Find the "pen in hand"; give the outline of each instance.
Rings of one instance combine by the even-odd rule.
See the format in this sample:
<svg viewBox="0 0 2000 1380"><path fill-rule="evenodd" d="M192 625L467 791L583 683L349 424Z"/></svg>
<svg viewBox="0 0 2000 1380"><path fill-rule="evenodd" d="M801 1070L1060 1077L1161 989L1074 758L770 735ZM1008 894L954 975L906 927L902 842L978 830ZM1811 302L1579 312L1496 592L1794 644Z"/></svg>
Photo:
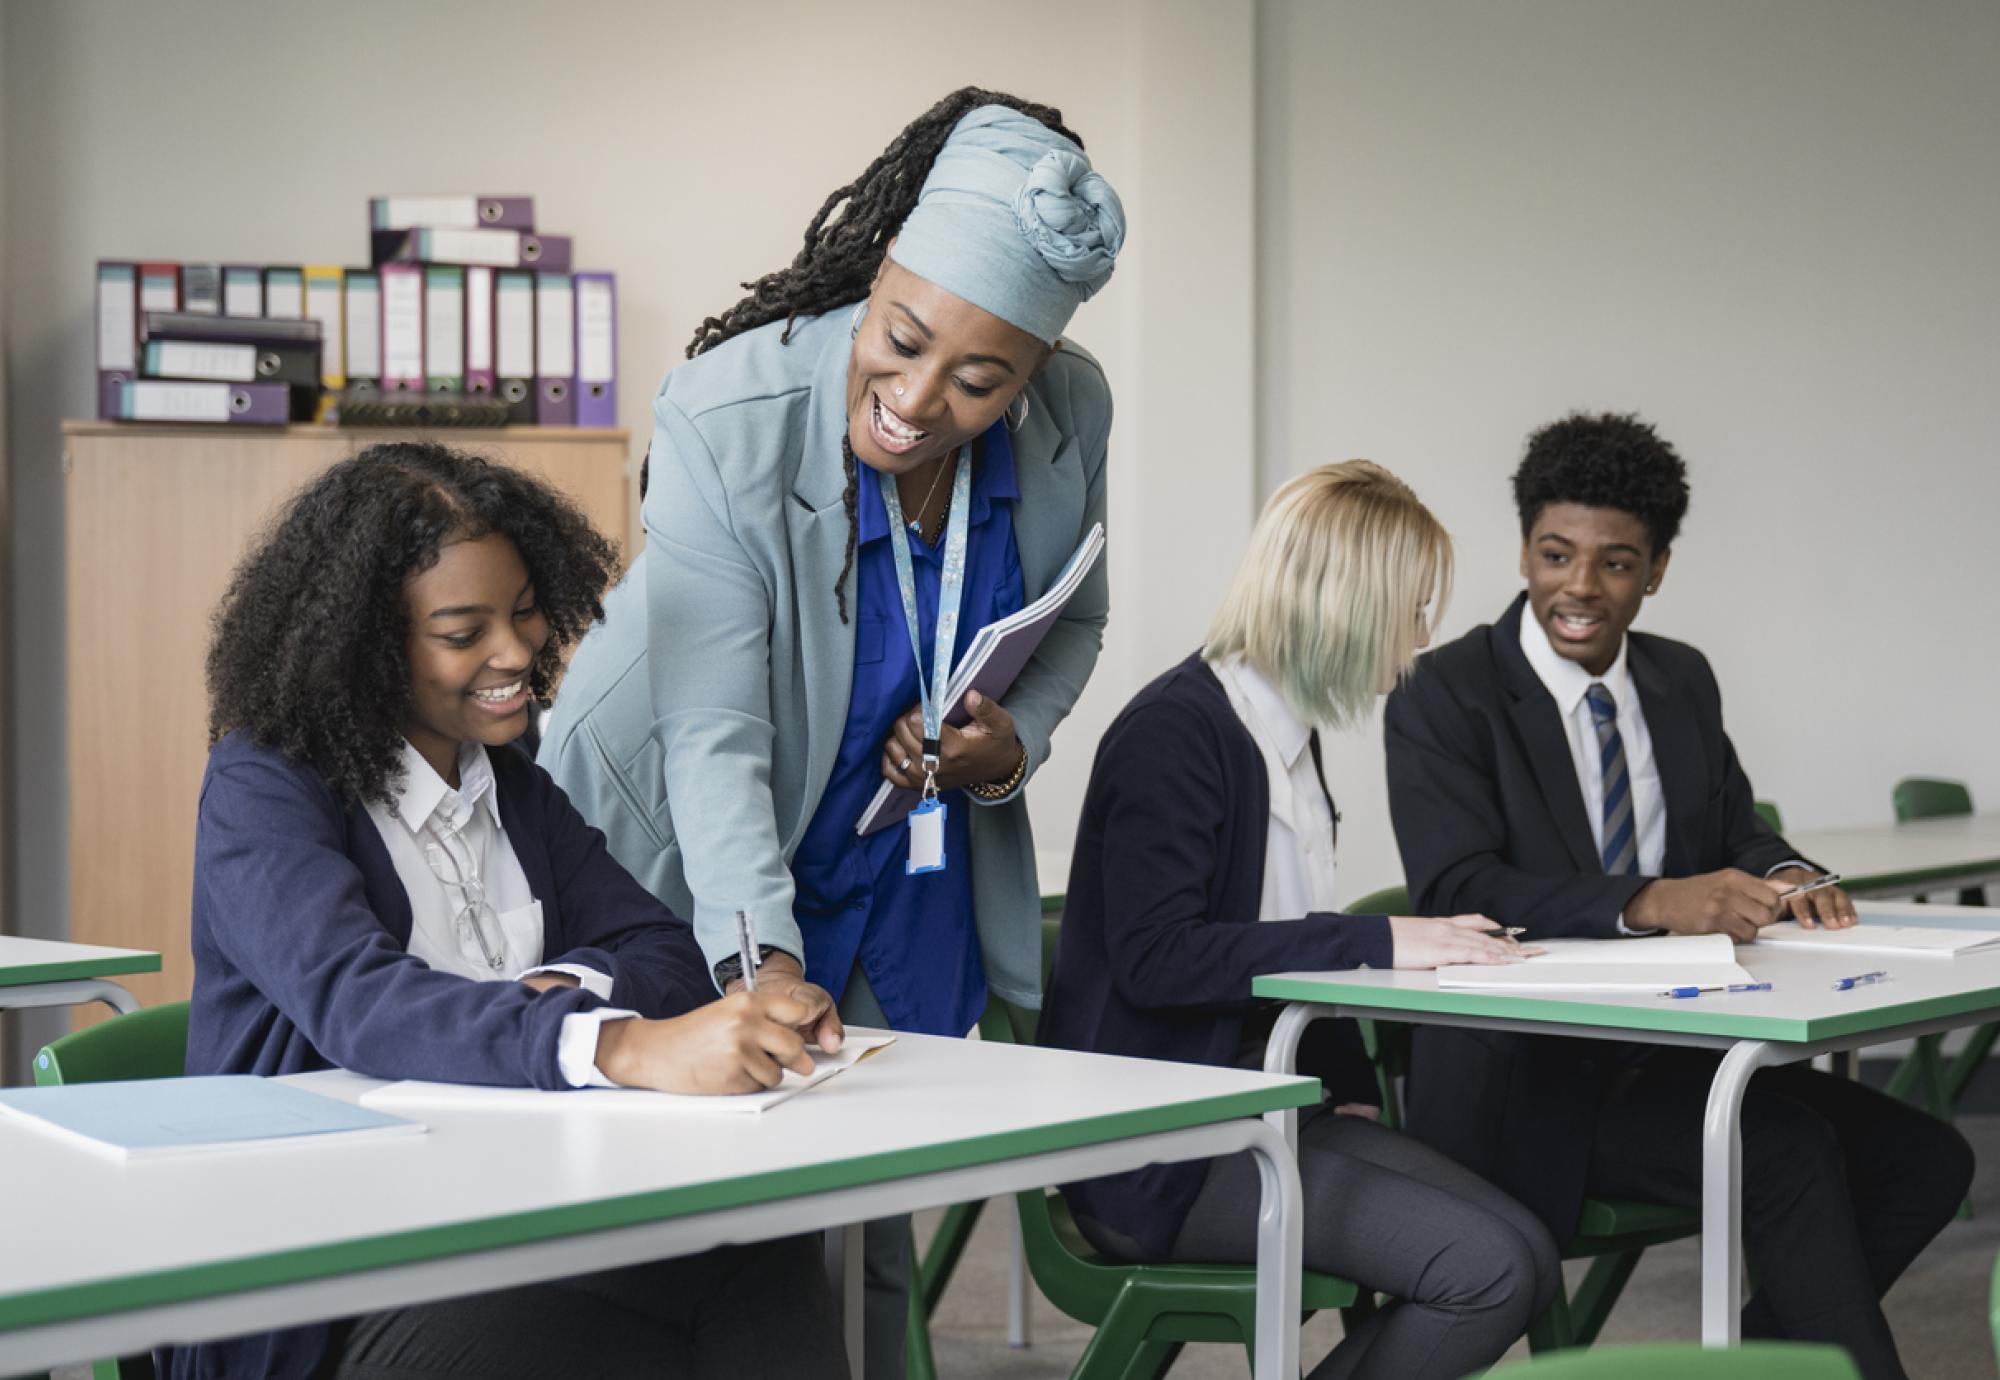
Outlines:
<svg viewBox="0 0 2000 1380"><path fill-rule="evenodd" d="M1843 879L1840 873L1828 873L1807 883L1797 885L1780 894L1776 899L1782 901L1801 895L1837 885Z"/></svg>
<svg viewBox="0 0 2000 1380"><path fill-rule="evenodd" d="M735 914L735 919L740 961L745 990L755 992L757 985L757 966L758 952L751 918L747 911L739 909Z"/></svg>

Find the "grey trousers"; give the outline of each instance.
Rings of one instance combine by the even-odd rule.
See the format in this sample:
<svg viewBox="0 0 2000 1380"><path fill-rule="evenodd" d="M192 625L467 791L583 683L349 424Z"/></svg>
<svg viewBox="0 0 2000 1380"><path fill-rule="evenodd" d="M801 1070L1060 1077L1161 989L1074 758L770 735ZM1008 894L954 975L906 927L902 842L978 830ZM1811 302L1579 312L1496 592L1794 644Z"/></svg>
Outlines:
<svg viewBox="0 0 2000 1380"><path fill-rule="evenodd" d="M369 1314L354 1321L322 1373L340 1380L417 1380L421 1377L490 1377L494 1380L543 1380L558 1376L589 1376L596 1380L638 1380L642 1377L709 1380L846 1380L845 1354L827 1287L821 1239L816 1235L743 1245L555 1282Z"/></svg>
<svg viewBox="0 0 2000 1380"><path fill-rule="evenodd" d="M1559 1252L1541 1222L1498 1188L1408 1136L1323 1106L1300 1116L1299 1167L1304 1198L1304 1265L1392 1296L1394 1301L1348 1335L1309 1375L1309 1380L1450 1380L1490 1366L1523 1333L1560 1284ZM1254 1264L1260 1185L1254 1158L1247 1152L1211 1161L1207 1176L1165 1260ZM1094 1246L1116 1259L1146 1259L1131 1238L1081 1216L1077 1224Z"/></svg>

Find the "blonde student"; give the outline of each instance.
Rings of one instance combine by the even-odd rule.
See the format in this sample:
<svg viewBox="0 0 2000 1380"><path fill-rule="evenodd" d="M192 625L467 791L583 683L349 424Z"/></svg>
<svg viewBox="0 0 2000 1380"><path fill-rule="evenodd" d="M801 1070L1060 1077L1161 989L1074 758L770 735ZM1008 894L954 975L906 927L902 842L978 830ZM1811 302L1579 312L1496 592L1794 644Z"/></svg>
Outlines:
<svg viewBox="0 0 2000 1380"><path fill-rule="evenodd" d="M1431 919L1340 913L1334 855L1339 814L1321 764L1320 733L1354 725L1409 666L1450 583L1450 539L1406 485L1378 465L1359 460L1319 467L1286 483L1266 506L1204 648L1142 688L1107 731L1095 759L1073 856L1060 947L1041 1025L1043 1042L1069 1048L1218 1065L1259 1065L1276 1009L1250 995L1260 972L1510 962L1518 949L1481 915ZM1312 1379L1445 1380L1487 1367L1519 1336L1559 1283L1557 1249L1528 1210L1471 1172L1372 1119L1374 1091L1349 1022L1319 1023L1302 1050L1301 1071L1320 1075L1331 1095L1298 1121L1306 1267L1351 1279L1397 1300L1349 1334L1311 1373ZM1064 1187L1081 1230L1106 1255L1135 1261L1254 1262L1259 1172L1248 1155L1162 1166Z"/></svg>

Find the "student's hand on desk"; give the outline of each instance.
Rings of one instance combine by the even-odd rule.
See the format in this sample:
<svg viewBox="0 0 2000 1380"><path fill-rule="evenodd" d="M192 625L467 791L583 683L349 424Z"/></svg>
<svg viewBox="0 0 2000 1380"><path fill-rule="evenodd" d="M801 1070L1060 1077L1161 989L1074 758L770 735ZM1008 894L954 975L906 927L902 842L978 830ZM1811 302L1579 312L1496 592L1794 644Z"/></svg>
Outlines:
<svg viewBox="0 0 2000 1380"><path fill-rule="evenodd" d="M809 1042L829 1053L838 1051L844 1039L844 1028L832 998L823 988L806 980L798 959L781 951L772 953L757 966L758 994L785 994L798 1002L808 1012L795 1028ZM725 986L725 996L746 990L743 979L735 978Z"/></svg>
<svg viewBox="0 0 2000 1380"><path fill-rule="evenodd" d="M1829 886L1810 892L1783 898L1780 904L1783 912L1804 928L1809 929L1819 925L1829 929L1843 929L1859 923L1853 900L1839 886ZM1789 867L1771 874L1768 880L1787 889L1811 884L1824 874L1805 868Z"/></svg>
<svg viewBox="0 0 2000 1380"><path fill-rule="evenodd" d="M939 790L1006 780L1020 763L1022 751L1010 713L989 698L974 691L968 693L966 702L973 717L962 730L949 724L942 725L937 783ZM903 714L885 743L881 763L883 777L900 787L921 791L924 780L922 756L922 713L919 705Z"/></svg>
<svg viewBox="0 0 2000 1380"><path fill-rule="evenodd" d="M1623 917L1627 928L1686 934L1726 933L1738 942L1753 942L1759 929L1780 919L1779 894L1791 884L1761 879L1738 869L1731 868L1691 877L1655 879L1640 889L1627 904Z"/></svg>
<svg viewBox="0 0 2000 1380"><path fill-rule="evenodd" d="M680 1017L664 1020L634 1018L605 1021L599 1029L596 1066L617 1084L677 1093L722 1094L753 1092L777 1086L786 1068L809 1076L815 1067L798 1027L809 1020L809 1006L789 993L760 989L754 992L740 991Z"/></svg>
<svg viewBox="0 0 2000 1380"><path fill-rule="evenodd" d="M1523 956L1517 941L1504 935L1497 923L1482 915L1465 915L1444 918L1389 916L1392 939L1392 966L1398 969L1431 969L1451 963L1501 964L1517 961Z"/></svg>

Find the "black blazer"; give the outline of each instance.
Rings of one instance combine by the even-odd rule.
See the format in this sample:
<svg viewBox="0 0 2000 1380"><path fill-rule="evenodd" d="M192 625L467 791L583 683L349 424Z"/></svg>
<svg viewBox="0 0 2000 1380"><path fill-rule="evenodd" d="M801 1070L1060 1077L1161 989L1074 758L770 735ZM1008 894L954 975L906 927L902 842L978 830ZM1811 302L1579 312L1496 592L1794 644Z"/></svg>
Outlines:
<svg viewBox="0 0 2000 1380"><path fill-rule="evenodd" d="M1210 667L1194 655L1144 687L1107 730L1096 752L1073 857L1059 947L1039 1026L1042 1045L1219 1066L1236 1064L1255 1007L1250 982L1261 973L1390 966L1392 949L1387 917L1314 914L1293 920L1259 923L1270 805L1265 761ZM1062 1187L1072 1206L1160 1254L1170 1247L1206 1172L1204 1162L1163 1165ZM1302 1049L1300 1069L1312 1069Z"/></svg>
<svg viewBox="0 0 2000 1380"><path fill-rule="evenodd" d="M1648 878L1604 875L1558 708L1518 646L1525 594L1499 618L1426 655L1387 704L1385 730L1390 807L1414 910L1421 915L1480 913L1538 936L1617 937L1617 917ZM1544 1219L1559 1242L1574 1233L1602 1083L1640 1054L1631 1047L1606 1042L1419 1027L1409 1086L1411 1131L1512 1194ZM1665 876L1689 876L1733 866L1758 875L1799 856L1754 810L1752 789L1723 727L1719 688L1705 657L1688 645L1637 632L1628 634L1628 659L1654 749L1666 811Z"/></svg>

